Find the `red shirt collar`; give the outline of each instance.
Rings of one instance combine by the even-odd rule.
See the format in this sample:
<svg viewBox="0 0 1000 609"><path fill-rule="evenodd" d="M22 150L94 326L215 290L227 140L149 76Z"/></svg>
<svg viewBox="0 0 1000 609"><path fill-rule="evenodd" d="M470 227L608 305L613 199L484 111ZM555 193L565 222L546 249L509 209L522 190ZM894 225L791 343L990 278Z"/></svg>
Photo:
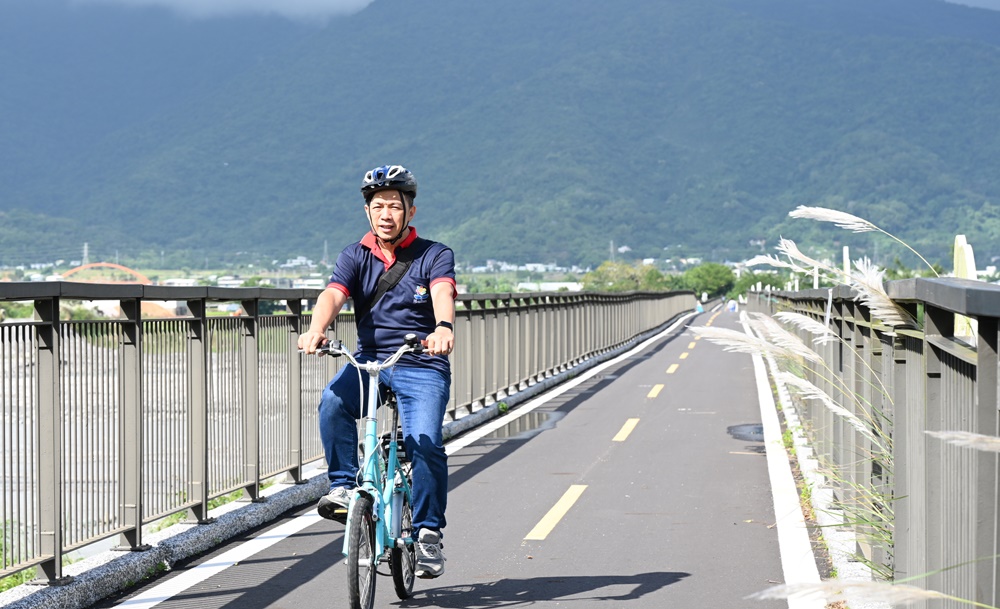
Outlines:
<svg viewBox="0 0 1000 609"><path fill-rule="evenodd" d="M390 260L385 257L382 248L378 246L375 235L370 231L360 241L361 245L368 248L378 259L382 261L387 269L391 266L395 259ZM417 238L417 232L415 227L409 226L410 232L408 236L399 243L396 247L401 248L409 247Z"/></svg>

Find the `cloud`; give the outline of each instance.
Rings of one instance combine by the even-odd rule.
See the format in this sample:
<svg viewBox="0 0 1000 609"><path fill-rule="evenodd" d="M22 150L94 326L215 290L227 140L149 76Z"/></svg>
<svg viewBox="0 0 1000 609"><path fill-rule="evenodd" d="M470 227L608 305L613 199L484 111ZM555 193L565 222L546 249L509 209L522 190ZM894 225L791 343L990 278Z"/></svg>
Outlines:
<svg viewBox="0 0 1000 609"><path fill-rule="evenodd" d="M994 10L1000 10L1000 0L945 0L950 3L964 5L972 7L983 8Z"/></svg>
<svg viewBox="0 0 1000 609"><path fill-rule="evenodd" d="M165 8L186 16L198 18L220 17L233 15L264 14L276 15L296 20L313 20L358 12L374 0L72 0L78 4L113 4L132 7L143 7L152 6Z"/></svg>

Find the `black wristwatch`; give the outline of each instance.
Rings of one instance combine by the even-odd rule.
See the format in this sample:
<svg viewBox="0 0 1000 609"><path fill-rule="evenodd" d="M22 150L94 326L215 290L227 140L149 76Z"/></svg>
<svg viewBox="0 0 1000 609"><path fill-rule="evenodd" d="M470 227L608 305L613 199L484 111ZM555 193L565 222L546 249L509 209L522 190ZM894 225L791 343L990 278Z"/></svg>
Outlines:
<svg viewBox="0 0 1000 609"><path fill-rule="evenodd" d="M441 321L436 324L436 327L444 327L454 332L454 327L452 323L450 322L445 321Z"/></svg>

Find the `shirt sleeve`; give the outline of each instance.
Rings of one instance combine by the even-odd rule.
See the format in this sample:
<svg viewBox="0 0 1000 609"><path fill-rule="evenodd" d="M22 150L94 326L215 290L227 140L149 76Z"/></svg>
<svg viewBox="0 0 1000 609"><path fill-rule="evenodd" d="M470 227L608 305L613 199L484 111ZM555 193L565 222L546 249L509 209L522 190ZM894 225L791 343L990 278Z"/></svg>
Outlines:
<svg viewBox="0 0 1000 609"><path fill-rule="evenodd" d="M449 247L443 246L440 251L436 253L430 267L429 276L429 285L432 286L440 282L447 282L451 284L453 289L453 293L457 294L455 272L454 253Z"/></svg>
<svg viewBox="0 0 1000 609"><path fill-rule="evenodd" d="M356 257L351 253L352 245L342 251L338 257L332 274L328 282L328 287L332 287L340 290L350 297L352 289L356 286L357 278L357 264L355 263Z"/></svg>

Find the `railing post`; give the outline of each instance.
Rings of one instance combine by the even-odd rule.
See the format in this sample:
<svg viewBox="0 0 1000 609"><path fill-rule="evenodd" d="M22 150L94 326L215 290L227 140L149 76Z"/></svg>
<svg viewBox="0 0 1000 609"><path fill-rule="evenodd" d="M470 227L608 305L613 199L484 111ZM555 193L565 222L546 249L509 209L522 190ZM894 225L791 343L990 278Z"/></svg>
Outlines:
<svg viewBox="0 0 1000 609"><path fill-rule="evenodd" d="M245 484L243 488L247 499L254 502L263 501L260 495L260 452L259 357L258 332L259 328L259 298L241 300L241 306L245 314L240 316L241 328L242 379L241 386L242 399L245 411L244 436L243 440L245 448L243 475Z"/></svg>
<svg viewBox="0 0 1000 609"><path fill-rule="evenodd" d="M188 321L187 345L189 397L190 410L188 436L189 484L192 494L191 500L197 503L188 509L190 521L202 524L211 523L215 520L208 517L209 474L208 449L208 351L210 347L208 338L207 301L203 298L186 302L193 318Z"/></svg>
<svg viewBox="0 0 1000 609"><path fill-rule="evenodd" d="M498 399L507 397L514 391L513 387L514 368L512 364L512 351L513 347L512 334L512 319L511 311L513 306L513 300L510 294L506 294L503 298L497 301L498 307L502 307L502 317L500 321L500 330L499 341L501 346L502 358L498 363L499 367L500 381L498 385Z"/></svg>
<svg viewBox="0 0 1000 609"><path fill-rule="evenodd" d="M942 442L924 437L923 441L925 446L926 469L925 502L926 568L932 572L927 579L927 588L940 590L943 579L941 569L951 566L944 563L944 543L941 520L944 516L944 499L942 495L942 476L941 467L943 455ZM951 312L926 304L925 310L924 364L925 368L925 418L923 430L941 431L943 417L942 372L943 367L940 352L926 339L931 336L952 337L954 329L954 316Z"/></svg>
<svg viewBox="0 0 1000 609"><path fill-rule="evenodd" d="M60 327L59 320L60 298L54 297L34 301L35 314L42 323L36 326L38 399L39 413L38 426L39 436L38 455L39 497L39 555L50 557L38 565L44 575L39 580L50 585L61 585L71 582L72 578L64 577L62 565L63 551L62 518L63 514L62 473L63 450L60 384Z"/></svg>
<svg viewBox="0 0 1000 609"><path fill-rule="evenodd" d="M302 356L298 352L298 339L302 325L302 304L300 298L287 299L287 305L290 313L287 317L288 328L287 351L287 373L288 377L287 398L288 433L288 453L287 460L291 467L288 472L289 481L296 484L301 484L305 482L302 475L303 465L302 400L301 388L302 384Z"/></svg>
<svg viewBox="0 0 1000 609"><path fill-rule="evenodd" d="M455 333L455 355L452 359L452 368L451 399L445 421L457 419L457 413L458 405L472 400L470 385L472 358L472 352L475 346L472 336L473 330L471 301L463 298L461 307L456 306Z"/></svg>
<svg viewBox="0 0 1000 609"><path fill-rule="evenodd" d="M498 314L499 298L491 298L485 302L488 309L484 310L485 319L484 328L485 336L480 348L484 353L484 379L485 385L483 406L487 405L488 397L492 397L496 401L500 401L499 393L501 389L499 382L499 367L501 362L502 346L499 334L500 321Z"/></svg>
<svg viewBox="0 0 1000 609"><path fill-rule="evenodd" d="M847 501L847 489L849 485L845 484L843 468L845 463L850 463L849 456L844 449L844 427L829 409L819 409L820 423L817 428L825 430L825 452L829 455L837 473L837 479L835 483L836 495L842 501ZM835 322L841 341L838 345L837 359L834 363L834 373L842 387L846 383L847 367L846 363L852 353L854 334L846 319L850 311L848 303L841 299L834 302L833 310ZM845 399L842 392L834 392L835 401L838 397L841 405Z"/></svg>
<svg viewBox="0 0 1000 609"><path fill-rule="evenodd" d="M854 304L854 339L855 351L851 361L851 386L853 390L853 399L845 400L844 406L870 429L877 418L871 396L871 375L868 368L871 364L872 356L871 352L873 332L871 328L872 318L870 311L860 304ZM877 499L872 479L874 462L871 442L851 426L844 426L845 432L851 439L852 471L851 482L855 492L854 497L863 497L867 493L870 501L874 503ZM858 533L857 544L859 553L873 564L877 563L877 548L873 541L874 527L869 523L854 525Z"/></svg>
<svg viewBox="0 0 1000 609"><path fill-rule="evenodd" d="M893 399L895 403L893 426L893 495L899 498L895 503L893 534L895 579L902 580L926 571L924 548L918 541L924 528L924 488L925 466L923 458L923 428L922 387L913 386L910 382L912 369L920 364L912 362L908 341L915 340L898 334L893 341Z"/></svg>
<svg viewBox="0 0 1000 609"><path fill-rule="evenodd" d="M976 519L975 546L976 558L991 557L977 562L975 579L976 595L974 600L995 607L998 600L998 509L998 455L992 452L976 451L977 469ZM975 418L976 424L975 432L993 437L1000 435L1000 421L998 417L998 347L998 317L978 317L976 384L977 397Z"/></svg>
<svg viewBox="0 0 1000 609"><path fill-rule="evenodd" d="M470 414L485 405L485 400L488 390L486 381L487 377L488 342L489 334L486 327L488 321L487 300L477 298L475 302L478 308L473 312L473 324L474 328L473 341L474 348L473 353L469 354L469 359L474 362L472 370L472 399L465 414Z"/></svg>
<svg viewBox="0 0 1000 609"><path fill-rule="evenodd" d="M120 388L122 450L120 468L122 489L119 516L121 524L125 529L120 536L120 550L147 550L150 546L142 543L142 529L143 507L142 500L144 452L142 421L142 338L141 299L124 299L119 302L123 316L120 364L122 368L119 377Z"/></svg>
<svg viewBox="0 0 1000 609"><path fill-rule="evenodd" d="M514 311L512 335L513 341L511 353L512 359L512 367L514 371L514 385L513 390L517 391L527 387L529 375L527 365L527 353L528 345L526 325L528 318L527 300L521 296L514 296L511 301Z"/></svg>
<svg viewBox="0 0 1000 609"><path fill-rule="evenodd" d="M553 297L556 303L557 316L555 326L556 339L554 343L557 349L557 353L555 359L556 371L561 372L567 370L570 364L569 347L570 342L569 327L569 309L567 305L567 299L562 295L557 295Z"/></svg>

